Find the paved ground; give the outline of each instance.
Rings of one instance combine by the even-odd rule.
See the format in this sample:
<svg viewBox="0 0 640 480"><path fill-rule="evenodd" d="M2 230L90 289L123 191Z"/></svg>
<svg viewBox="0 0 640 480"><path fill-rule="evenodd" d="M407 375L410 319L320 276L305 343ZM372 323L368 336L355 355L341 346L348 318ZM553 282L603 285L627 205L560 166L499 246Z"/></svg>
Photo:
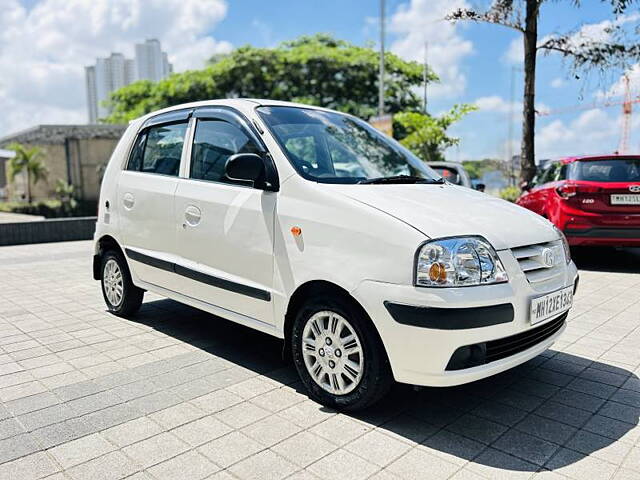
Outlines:
<svg viewBox="0 0 640 480"><path fill-rule="evenodd" d="M123 320L105 313L98 284L90 279L90 243L68 243L0 248L0 479L63 478L219 478L375 479L508 478L640 479L640 257L627 253L615 253L615 273L607 272L612 252L590 252L582 258L581 285L565 336L553 349L511 372L461 388L415 390L398 385L383 404L359 417L337 414L309 401L299 387L293 369L281 361L278 341L151 294L136 320Z"/></svg>
<svg viewBox="0 0 640 480"><path fill-rule="evenodd" d="M44 219L43 216L32 215L11 213L4 212L0 212L0 223L9 223L22 222L39 221Z"/></svg>

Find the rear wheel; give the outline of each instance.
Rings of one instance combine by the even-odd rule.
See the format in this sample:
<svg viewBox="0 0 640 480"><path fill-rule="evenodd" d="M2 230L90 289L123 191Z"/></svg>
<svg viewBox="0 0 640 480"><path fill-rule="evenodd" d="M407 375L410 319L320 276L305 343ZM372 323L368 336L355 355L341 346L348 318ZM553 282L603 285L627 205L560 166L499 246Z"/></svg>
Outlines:
<svg viewBox="0 0 640 480"><path fill-rule="evenodd" d="M301 378L313 399L332 408L351 411L363 409L378 401L389 389L392 383L392 377L387 357L381 342L370 321L360 310L350 303L329 298L319 298L306 303L298 313L293 327L292 340L294 362Z"/></svg>
<svg viewBox="0 0 640 480"><path fill-rule="evenodd" d="M102 257L101 270L101 283L103 295L108 310L116 315L124 317L130 316L136 313L141 306L144 294L144 291L133 284L131 280L131 276L124 258L119 252L111 250L106 252Z"/></svg>

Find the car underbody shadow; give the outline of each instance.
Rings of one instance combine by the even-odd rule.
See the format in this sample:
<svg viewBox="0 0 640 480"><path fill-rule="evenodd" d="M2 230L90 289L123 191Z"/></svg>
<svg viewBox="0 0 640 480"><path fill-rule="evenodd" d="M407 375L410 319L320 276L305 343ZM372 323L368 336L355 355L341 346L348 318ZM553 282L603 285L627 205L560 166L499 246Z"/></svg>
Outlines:
<svg viewBox="0 0 640 480"><path fill-rule="evenodd" d="M550 350L520 366L493 377L458 387L418 389L397 383L388 396L368 410L347 415L370 429L374 428L405 445L405 449L421 445L413 455L433 455L453 465L472 463L467 467L492 479L502 471L529 472L564 469L589 456L607 461L607 447L619 442L619 451L628 451L640 437L640 380L629 370L563 352ZM252 375L261 375L305 393L292 364L282 359L282 342L275 338L170 300L157 300L145 303L137 316L130 321L148 326L228 362L231 368L244 368ZM325 407L314 404L319 411L332 412Z"/></svg>
<svg viewBox="0 0 640 480"><path fill-rule="evenodd" d="M572 257L578 268L582 270L593 271L635 273L640 273L640 248L591 247L571 247Z"/></svg>

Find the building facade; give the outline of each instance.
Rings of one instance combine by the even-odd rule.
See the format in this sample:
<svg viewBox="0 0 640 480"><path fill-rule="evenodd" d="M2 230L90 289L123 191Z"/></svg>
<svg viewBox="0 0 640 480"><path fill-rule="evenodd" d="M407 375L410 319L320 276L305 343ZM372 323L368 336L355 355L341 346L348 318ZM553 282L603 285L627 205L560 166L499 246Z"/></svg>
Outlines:
<svg viewBox="0 0 640 480"><path fill-rule="evenodd" d="M15 152L10 150L0 149L0 200L5 200L8 195L6 187L7 183L7 166L6 162L15 156Z"/></svg>
<svg viewBox="0 0 640 480"><path fill-rule="evenodd" d="M79 200L94 201L98 199L100 184L106 165L116 145L126 128L126 125L105 125L41 125L4 137L0 139L0 149L14 142L31 147L37 146L43 150L43 161L48 171L47 178L30 187L34 202L55 197L56 180L61 179L74 186L76 195ZM18 174L13 182L8 182L5 189L6 195L10 200L20 200L24 198L26 190L26 176Z"/></svg>
<svg viewBox="0 0 640 480"><path fill-rule="evenodd" d="M158 81L169 75L172 71L172 66L168 61L167 53L163 52L159 41L155 39L150 39L141 44L135 45L135 59L126 59L122 53L112 53L108 58L98 58L95 65L85 67L85 74L88 120L90 124L94 124L110 114L110 110L105 103L109 98L112 92L138 80L145 80Z"/></svg>
<svg viewBox="0 0 640 480"><path fill-rule="evenodd" d="M167 53L162 51L160 43L157 39L147 39L144 43L135 45L135 63L137 80L150 80L156 82L161 80L172 73L172 66L168 61Z"/></svg>

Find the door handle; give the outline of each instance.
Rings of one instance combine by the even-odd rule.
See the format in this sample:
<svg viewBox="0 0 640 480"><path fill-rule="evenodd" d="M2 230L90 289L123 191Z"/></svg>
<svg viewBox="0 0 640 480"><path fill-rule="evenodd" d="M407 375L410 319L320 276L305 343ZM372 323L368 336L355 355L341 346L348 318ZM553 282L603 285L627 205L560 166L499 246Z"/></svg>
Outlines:
<svg viewBox="0 0 640 480"><path fill-rule="evenodd" d="M123 204L126 209L132 209L135 203L135 199L133 195L130 193L125 193L123 196Z"/></svg>
<svg viewBox="0 0 640 480"><path fill-rule="evenodd" d="M199 208L193 205L189 205L185 210L185 220L187 225L192 226L196 226L200 223L201 219L201 212Z"/></svg>

